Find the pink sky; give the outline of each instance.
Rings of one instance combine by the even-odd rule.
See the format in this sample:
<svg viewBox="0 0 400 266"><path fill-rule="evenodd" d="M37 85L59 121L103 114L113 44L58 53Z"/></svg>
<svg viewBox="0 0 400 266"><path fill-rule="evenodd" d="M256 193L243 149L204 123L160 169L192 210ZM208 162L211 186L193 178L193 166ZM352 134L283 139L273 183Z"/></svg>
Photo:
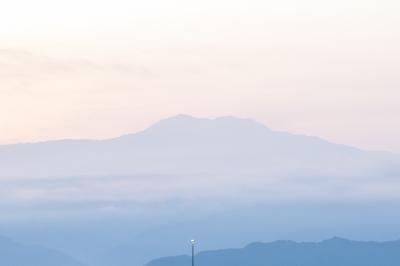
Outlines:
<svg viewBox="0 0 400 266"><path fill-rule="evenodd" d="M204 117L230 115L253 118L274 129L319 136L332 141L370 149L400 152L400 123L398 118L400 111L400 87L399 68L400 58L399 3L395 1L360 0L318 1L314 0L296 1L292 0L274 1L251 0L247 1L181 1L177 0L129 1L38 1L15 0L1 5L0 14L0 144L66 138L106 138L140 130L161 118L181 113Z"/></svg>

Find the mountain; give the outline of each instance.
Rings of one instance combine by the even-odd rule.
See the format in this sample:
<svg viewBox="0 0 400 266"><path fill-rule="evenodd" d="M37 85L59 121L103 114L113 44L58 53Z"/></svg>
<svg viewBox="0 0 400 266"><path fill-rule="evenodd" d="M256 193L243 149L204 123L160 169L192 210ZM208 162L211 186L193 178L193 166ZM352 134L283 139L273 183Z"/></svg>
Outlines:
<svg viewBox="0 0 400 266"><path fill-rule="evenodd" d="M208 266L219 266L223 265L240 266L283 266L297 266L301 265L308 266L390 266L396 266L400 260L400 241L380 242L364 242L354 241L338 238L335 238L317 243L306 242L300 243L289 241L280 241L269 243L254 243L240 249L231 249L202 252L196 255L195 260L197 266L207 265ZM191 265L191 256L186 256L168 257L162 258L151 261L145 266L182 266Z"/></svg>
<svg viewBox="0 0 400 266"><path fill-rule="evenodd" d="M389 197L399 194L393 188L400 173L400 157L389 153L363 151L352 147L330 143L319 138L274 131L259 123L252 120L227 117L212 119L202 119L181 115L157 122L146 130L112 139L98 141L88 140L66 140L27 144L6 145L0 146L0 193L5 195L7 201L35 200L66 203L84 200L92 203L119 200L141 203L207 199L225 199L235 197L239 193L244 200L265 199L333 197L338 187L346 187L344 197L363 197L376 187L380 187L376 193L380 193L382 188L391 190L385 195ZM361 179L368 187L359 187Z"/></svg>
<svg viewBox="0 0 400 266"><path fill-rule="evenodd" d="M331 143L320 138L275 131L253 120L230 117L206 119L180 115L160 121L140 132L106 140L65 140L0 146L0 234L8 234L19 241L34 243L60 250L90 265L103 266L140 266L153 258L186 251L184 243L190 238L203 239L202 246L206 249L218 249L226 246L239 247L255 239L266 241L277 239L321 239L332 234L364 239L384 239L400 234L397 225L400 221L399 193L400 156L382 152L370 152L347 146ZM361 218L364 226L358 226Z"/></svg>
<svg viewBox="0 0 400 266"><path fill-rule="evenodd" d="M38 246L33 246L23 245L15 242L7 238L0 237L0 265L17 266L56 266L84 266L83 264L72 258L58 251L48 249Z"/></svg>
<svg viewBox="0 0 400 266"><path fill-rule="evenodd" d="M149 173L177 174L200 173L214 174L245 173L268 174L300 172L308 173L320 171L346 174L360 175L375 167L393 167L393 156L362 151L348 146L333 144L318 138L273 131L261 124L249 119L242 119L231 117L225 117L214 119L202 119L181 115L160 121L144 131L112 139L99 141L87 140L64 140L27 144L5 145L0 146L0 166L2 170L0 178L31 177L43 178L52 177L87 176L97 176L113 174L123 175Z"/></svg>

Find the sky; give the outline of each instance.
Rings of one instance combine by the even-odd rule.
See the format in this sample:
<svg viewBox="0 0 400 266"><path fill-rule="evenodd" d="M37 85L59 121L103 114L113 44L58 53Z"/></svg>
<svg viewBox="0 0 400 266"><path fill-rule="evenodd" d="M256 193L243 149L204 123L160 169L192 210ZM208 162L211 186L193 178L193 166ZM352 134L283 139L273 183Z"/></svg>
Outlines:
<svg viewBox="0 0 400 266"><path fill-rule="evenodd" d="M398 117L400 110L400 87L399 68L400 58L399 1L389 0L340 0L336 1L304 0L263 1L259 0L204 0L94 1L15 0L2 2L0 12L0 144L71 138L86 138L103 139L141 130L160 119L182 113L202 117L215 117L228 115L253 118L273 129L323 137L328 140L371 150L384 150L400 153L400 123Z"/></svg>

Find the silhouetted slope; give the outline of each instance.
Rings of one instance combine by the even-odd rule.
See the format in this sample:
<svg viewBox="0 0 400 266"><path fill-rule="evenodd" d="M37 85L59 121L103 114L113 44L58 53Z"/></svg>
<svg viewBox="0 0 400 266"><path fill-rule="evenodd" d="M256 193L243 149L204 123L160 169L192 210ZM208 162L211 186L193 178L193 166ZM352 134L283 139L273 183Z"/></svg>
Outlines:
<svg viewBox="0 0 400 266"><path fill-rule="evenodd" d="M261 124L249 119L243 119L231 117L223 117L215 119L201 119L183 115L179 115L158 122L144 131L112 139L99 141L85 140L62 140L28 144L0 145L0 178L19 177L44 177L122 174L149 173L159 173L175 175L193 173L253 173L265 175L286 172L344 173L354 175L367 172L371 169L391 169L400 158L386 154L369 153L347 146L330 143L319 138L274 131Z"/></svg>
<svg viewBox="0 0 400 266"><path fill-rule="evenodd" d="M399 265L400 259L400 241L382 242L365 242L353 241L337 238L328 240L317 243L300 243L289 241L280 241L269 243L253 243L241 249L232 249L202 252L196 256L196 266L221 266L225 265L234 266L395 266ZM191 260L190 256L178 256L162 258L150 262L145 266L186 266L191 264Z"/></svg>
<svg viewBox="0 0 400 266"><path fill-rule="evenodd" d="M5 266L83 266L85 265L68 256L62 253L57 251L44 248L37 246L23 245L3 237L0 237L0 265Z"/></svg>

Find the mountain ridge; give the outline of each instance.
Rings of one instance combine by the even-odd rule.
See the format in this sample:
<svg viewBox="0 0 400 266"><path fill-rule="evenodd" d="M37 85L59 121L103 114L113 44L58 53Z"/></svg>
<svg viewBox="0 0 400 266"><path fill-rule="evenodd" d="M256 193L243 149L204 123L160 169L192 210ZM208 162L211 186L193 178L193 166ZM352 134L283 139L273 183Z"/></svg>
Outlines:
<svg viewBox="0 0 400 266"><path fill-rule="evenodd" d="M69 140L62 142L0 147L0 199L7 204L0 205L5 219L44 218L61 220L65 218L77 221L98 221L102 218L121 221L135 221L144 215L140 230L129 226L127 231L135 231L134 235L119 242L108 243L107 238L92 250L106 246L110 248L106 254L95 253L91 259L97 259L102 266L129 266L134 262L140 266L153 257L160 257L183 249L181 244L189 234L209 239L208 248L222 247L228 245L241 245L253 239L277 239L287 235L280 231L271 236L278 227L294 232L317 226L335 227L338 234L351 225L352 231L359 231L349 220L350 210L343 203L363 212L370 222L368 229L375 228L373 222L385 225L397 220L397 212L390 209L359 205L360 202L387 202L397 202L399 193L400 159L327 142L317 138L277 132L251 120L228 117L213 119L199 119L188 116L178 116L160 122L144 131L124 137L102 141ZM86 256L82 256L82 242L79 247L71 240L68 244L67 252L86 262ZM288 217L296 217L300 224L288 226ZM380 221L381 217L393 217L387 221ZM193 227L193 223L199 218L203 219ZM324 213L322 217L315 217L315 213ZM72 237L68 233L67 237L80 239L80 235ZM55 239L59 237L58 232L53 232ZM251 223L251 229L242 226ZM370 207L377 209L371 214ZM320 231L331 233L327 228ZM56 244L57 240L48 240Z"/></svg>
<svg viewBox="0 0 400 266"><path fill-rule="evenodd" d="M52 266L56 265L61 266L87 266L73 258L59 251L42 247L41 246L21 244L11 239L6 237L0 236L0 264L3 265L28 266L36 265L45 266Z"/></svg>
<svg viewBox="0 0 400 266"><path fill-rule="evenodd" d="M400 171L395 167L400 157L378 153L365 151L349 146L331 143L320 138L275 131L251 119L228 117L223 117L212 119L200 118L184 115L180 115L162 120L139 132L105 140L65 140L0 146L0 167L4 170L0 174L0 178L46 178L53 177L121 175L121 176L147 174L165 174L173 176L206 174L207 175L242 175L251 173L258 176L289 175L293 173L301 173L309 175L340 175L361 176L383 170L389 173Z"/></svg>
<svg viewBox="0 0 400 266"><path fill-rule="evenodd" d="M239 122L244 122L248 125L252 125L274 133L287 134L293 136L311 138L315 139L335 145L343 146L358 149L363 150L353 146L337 143L332 142L317 136L312 135L300 134L296 134L284 131L278 131L272 130L267 126L253 119L249 118L245 118L230 116L224 116L213 118L203 118L195 117L190 115L182 114L177 115L162 119L152 124L145 129L130 133L122 134L116 137L107 138L103 139L77 138L78 139L70 138L60 139L46 140L34 142L25 142L4 144L0 144L0 148L10 146L36 145L57 143L62 142L69 142L67 143L76 142L93 142L95 143L112 141L128 137L132 137L143 134L163 126L174 127L183 122L189 122L193 125L193 122L203 122L212 123L224 121ZM374 152L373 150L368 152Z"/></svg>
<svg viewBox="0 0 400 266"><path fill-rule="evenodd" d="M242 248L203 251L196 254L196 265L202 265L215 266L219 265L250 266L256 266L267 265L276 266L283 265L292 266L296 265L321 266L333 266L337 265L346 266L371 266L375 265L396 266L400 257L400 240L386 241L358 241L335 237L318 242L300 242L283 240L265 243L261 242L251 243ZM187 255L174 256L164 257L150 261L144 266L181 266L190 264L191 257Z"/></svg>

